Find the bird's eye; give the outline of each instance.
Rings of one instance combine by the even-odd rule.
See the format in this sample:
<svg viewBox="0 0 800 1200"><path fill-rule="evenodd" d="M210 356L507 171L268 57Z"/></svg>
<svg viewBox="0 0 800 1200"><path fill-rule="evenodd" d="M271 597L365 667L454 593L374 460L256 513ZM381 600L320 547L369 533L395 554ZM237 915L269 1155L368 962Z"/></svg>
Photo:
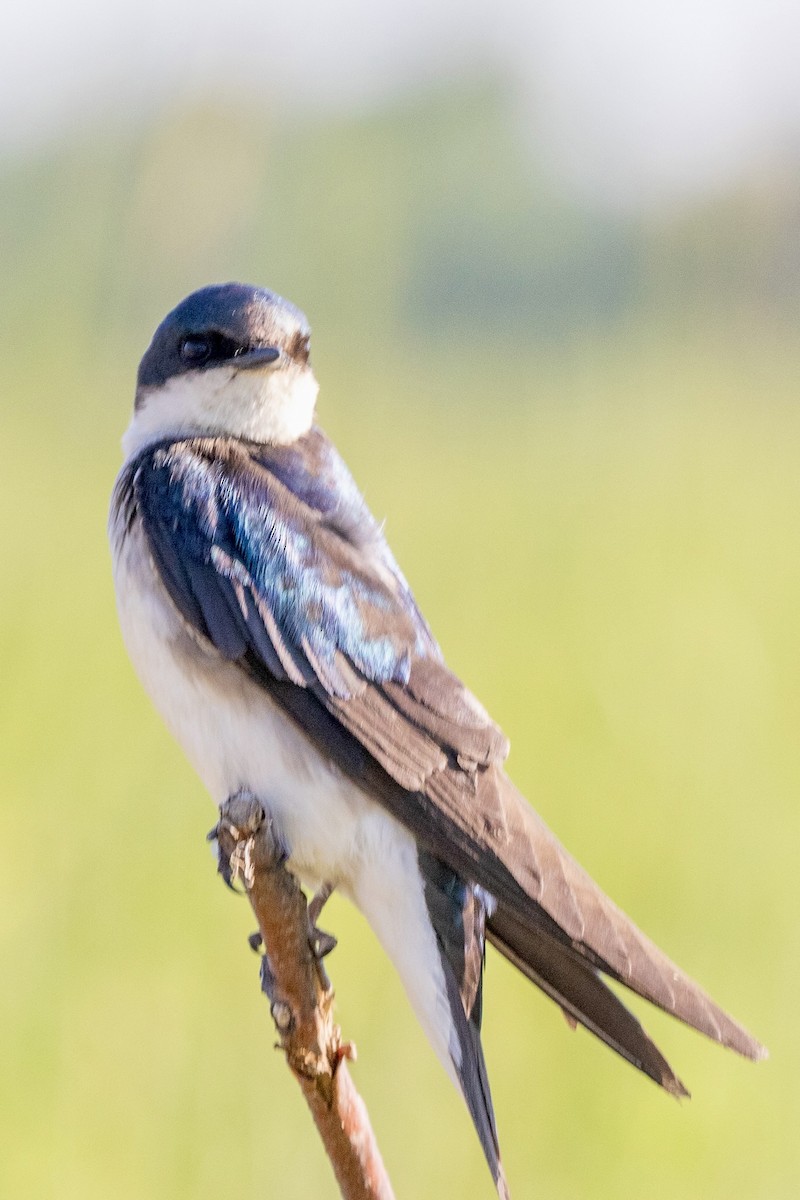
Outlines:
<svg viewBox="0 0 800 1200"><path fill-rule="evenodd" d="M181 358L186 362L195 365L204 363L210 357L212 350L210 342L207 338L200 336L190 336L183 339L180 348Z"/></svg>

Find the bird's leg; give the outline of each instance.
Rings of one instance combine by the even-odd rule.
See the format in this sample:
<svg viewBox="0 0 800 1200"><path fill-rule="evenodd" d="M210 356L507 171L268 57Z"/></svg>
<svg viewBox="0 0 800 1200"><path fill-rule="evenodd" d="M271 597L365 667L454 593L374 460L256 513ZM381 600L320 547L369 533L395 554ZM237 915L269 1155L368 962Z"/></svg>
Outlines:
<svg viewBox="0 0 800 1200"><path fill-rule="evenodd" d="M324 882L316 892L308 904L308 912L310 923L315 926L323 908L335 889L335 885L329 882Z"/></svg>
<svg viewBox="0 0 800 1200"><path fill-rule="evenodd" d="M325 904L335 889L335 884L328 882L324 882L317 891L308 904L309 940L311 948L316 958L320 960L330 953L337 944L337 940L334 936L319 929L317 925L318 919Z"/></svg>

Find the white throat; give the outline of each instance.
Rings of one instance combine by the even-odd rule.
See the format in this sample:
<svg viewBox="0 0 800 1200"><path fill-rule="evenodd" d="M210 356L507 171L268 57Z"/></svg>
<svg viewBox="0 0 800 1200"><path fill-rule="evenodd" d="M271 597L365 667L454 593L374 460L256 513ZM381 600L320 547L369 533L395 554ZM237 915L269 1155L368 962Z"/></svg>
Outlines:
<svg viewBox="0 0 800 1200"><path fill-rule="evenodd" d="M204 371L195 371L172 378L162 387L144 390L138 396L133 418L122 440L124 456L129 460L148 445L167 437L224 435L267 444L289 444L307 432L312 425L318 385L310 368L289 367L237 370L229 364Z"/></svg>

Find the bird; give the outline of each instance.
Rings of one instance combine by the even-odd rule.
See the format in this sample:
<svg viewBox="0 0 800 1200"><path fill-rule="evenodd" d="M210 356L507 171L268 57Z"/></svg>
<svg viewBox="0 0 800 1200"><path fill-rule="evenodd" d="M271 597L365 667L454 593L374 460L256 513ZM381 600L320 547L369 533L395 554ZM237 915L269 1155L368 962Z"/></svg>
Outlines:
<svg viewBox="0 0 800 1200"><path fill-rule="evenodd" d="M124 462L113 490L109 520L117 608L125 647L147 693L217 805L244 789L260 799L287 849L289 867L321 902L335 887L361 910L394 965L425 1034L465 1101L499 1195L508 1197L480 1032L486 943L490 943L559 1006L572 1027L580 1024L675 1097L689 1092L607 979L626 988L748 1059L764 1058L766 1050L637 928L566 851L505 773L509 741L478 700L451 671L383 535L342 458L315 420L318 385L310 361L310 327L302 311L272 291L238 282L206 286L184 298L159 324L138 368L133 417L123 439Z"/></svg>

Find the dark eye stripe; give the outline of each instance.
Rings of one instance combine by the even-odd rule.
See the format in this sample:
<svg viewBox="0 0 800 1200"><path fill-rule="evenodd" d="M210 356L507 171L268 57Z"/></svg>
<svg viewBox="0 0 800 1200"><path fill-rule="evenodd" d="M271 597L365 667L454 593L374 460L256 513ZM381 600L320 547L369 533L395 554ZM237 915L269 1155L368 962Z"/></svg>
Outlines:
<svg viewBox="0 0 800 1200"><path fill-rule="evenodd" d="M224 362L246 352L247 347L216 331L210 331L206 333L187 335L180 344L180 355L184 362L194 366L203 365L210 362Z"/></svg>

